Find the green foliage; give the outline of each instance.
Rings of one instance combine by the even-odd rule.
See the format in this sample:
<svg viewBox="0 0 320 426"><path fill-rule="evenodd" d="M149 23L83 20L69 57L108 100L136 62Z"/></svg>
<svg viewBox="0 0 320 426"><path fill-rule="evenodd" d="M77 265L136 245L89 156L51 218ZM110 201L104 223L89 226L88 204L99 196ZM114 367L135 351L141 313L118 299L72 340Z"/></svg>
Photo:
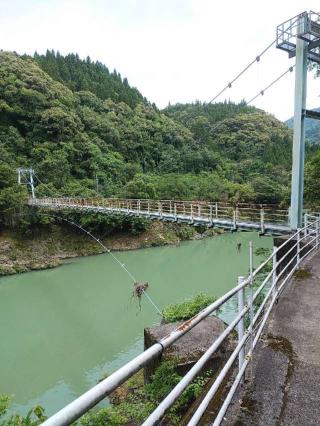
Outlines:
<svg viewBox="0 0 320 426"><path fill-rule="evenodd" d="M305 198L306 202L310 205L319 205L320 201L320 150L318 150L314 156L310 160L306 165L305 172Z"/></svg>
<svg viewBox="0 0 320 426"><path fill-rule="evenodd" d="M166 322L175 322L189 319L205 308L217 299L213 296L208 295L201 293L197 295L180 303L168 305L163 311L163 317Z"/></svg>
<svg viewBox="0 0 320 426"><path fill-rule="evenodd" d="M88 56L85 60L81 60L78 55L71 54L64 56L57 52L47 50L46 55L40 55L35 52L34 58L41 68L55 80L64 83L67 87L73 91L87 91L92 93L103 100L109 98L117 102L124 102L134 108L140 102L145 101L137 89L130 87L126 78L122 79L121 75L115 70L111 73L106 66L99 62L93 62ZM90 98L92 105L99 105L94 96Z"/></svg>
<svg viewBox="0 0 320 426"><path fill-rule="evenodd" d="M143 386L143 381L138 380L134 384L135 378L133 377L124 385L127 390L126 397L110 407L100 409L91 411L81 418L80 423L85 426L102 426L106 424L113 426L132 424L141 424L168 394L182 378L177 372L177 360L163 361L153 375L149 384ZM212 371L208 371L195 379L186 389L168 412L166 416L172 425L178 425L185 410L201 393L204 387L212 375Z"/></svg>
<svg viewBox="0 0 320 426"><path fill-rule="evenodd" d="M107 425L114 426L123 425L127 422L127 418L123 415L118 413L115 409L108 407L101 409L92 411L84 415L80 420L80 424L84 426L103 426Z"/></svg>
<svg viewBox="0 0 320 426"><path fill-rule="evenodd" d="M306 118L305 121L305 133L306 141L312 144L316 144L319 145L320 143L320 122L317 120L310 118ZM293 128L293 117L286 122L289 128ZM320 108L316 108L312 110L320 113ZM320 72L319 75L320 77Z"/></svg>
<svg viewBox="0 0 320 426"><path fill-rule="evenodd" d="M115 215L107 215L95 212L62 211L61 216L78 224L94 235L102 238L108 235L118 233L124 232L136 235L146 230L150 221L142 217Z"/></svg>
<svg viewBox="0 0 320 426"><path fill-rule="evenodd" d="M34 58L1 51L0 56L0 173L3 178L0 190L0 225L13 225L18 221L9 218L21 209L27 191L16 186L15 168L34 166L39 179L37 189L39 196L125 197L138 198L187 199L239 202L278 203L288 202L291 161L291 131L272 116L242 102L238 104L227 102L210 105L199 103L169 106L162 113L149 104L136 89L130 87L126 79L122 79L118 72L111 72L101 63L80 59L76 54L64 56L49 50L45 55L34 54ZM308 172L312 182L316 174L316 167L311 165ZM309 200L315 185L311 183L305 190Z"/></svg>
<svg viewBox="0 0 320 426"><path fill-rule="evenodd" d="M269 248L259 247L254 250L254 254L257 256L263 256L265 258L269 257L271 254L271 250Z"/></svg>
<svg viewBox="0 0 320 426"><path fill-rule="evenodd" d="M27 416L23 416L18 414L14 414L8 415L7 412L11 402L11 397L7 395L0 394L0 426L35 426L39 425L44 422L47 418L44 411L43 407L37 406L28 411Z"/></svg>

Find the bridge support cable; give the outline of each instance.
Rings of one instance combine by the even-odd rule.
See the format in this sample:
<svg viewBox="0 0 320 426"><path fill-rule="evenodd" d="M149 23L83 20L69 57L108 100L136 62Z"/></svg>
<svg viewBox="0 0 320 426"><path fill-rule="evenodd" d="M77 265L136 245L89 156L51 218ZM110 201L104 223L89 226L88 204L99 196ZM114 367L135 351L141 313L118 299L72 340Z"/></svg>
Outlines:
<svg viewBox="0 0 320 426"><path fill-rule="evenodd" d="M286 70L286 71L281 74L274 80L257 94L252 98L248 101L245 103L248 105L250 104L256 99L260 96L263 96L268 89L269 89L280 80L287 74L293 72L295 65L291 66Z"/></svg>
<svg viewBox="0 0 320 426"><path fill-rule="evenodd" d="M285 71L281 74L257 94L248 101L247 100L246 104L249 105L256 99L260 96L262 96L274 85L290 72L293 72L295 65L291 66ZM233 117L228 117L218 122L211 130L211 132L215 131L217 129L232 118Z"/></svg>
<svg viewBox="0 0 320 426"><path fill-rule="evenodd" d="M120 261L112 252L111 249L107 248L101 241L90 232L88 231L80 225L73 221L62 217L61 216L45 213L39 213L41 214L53 217L59 220L62 220L81 230L81 231L85 233L92 238L103 248L105 252L109 254L113 259L127 274L130 278L135 283L138 281L136 279L133 275L128 269L125 264ZM161 311L155 303L143 288L142 287L142 291L145 296L161 317L163 316Z"/></svg>
<svg viewBox="0 0 320 426"><path fill-rule="evenodd" d="M216 99L222 95L227 89L230 89L237 80L250 69L250 67L256 63L259 64L262 57L269 49L275 45L278 40L277 38L274 40L268 45L264 48L262 52L255 57L252 61L237 74L230 82L211 99L208 103L209 104L213 103ZM289 21L288 22L283 24L283 30L287 33L291 31L295 24L295 22Z"/></svg>
<svg viewBox="0 0 320 426"><path fill-rule="evenodd" d="M251 66L256 63L260 62L262 56L276 43L276 40L273 40L261 53L256 56L254 60L253 60L243 69L220 91L208 102L208 105L212 103L228 89L232 87L235 82L247 71L248 71Z"/></svg>
<svg viewBox="0 0 320 426"><path fill-rule="evenodd" d="M135 278L123 263L113 254L111 250L106 247L101 241L88 231L78 224L70 220L61 217L46 213L48 215L59 219L65 221L81 230L95 240L105 251L111 255L111 256L129 276L135 284L137 281ZM32 168L28 169L19 168L17 169L18 177L18 184L22 184L24 183L30 186L32 195L32 200L36 200L35 191L34 180L34 176L38 181L39 183L44 184L40 179ZM153 306L157 312L162 318L162 312L154 302L144 288L141 287L142 292L149 301ZM59 196L61 195L56 191Z"/></svg>

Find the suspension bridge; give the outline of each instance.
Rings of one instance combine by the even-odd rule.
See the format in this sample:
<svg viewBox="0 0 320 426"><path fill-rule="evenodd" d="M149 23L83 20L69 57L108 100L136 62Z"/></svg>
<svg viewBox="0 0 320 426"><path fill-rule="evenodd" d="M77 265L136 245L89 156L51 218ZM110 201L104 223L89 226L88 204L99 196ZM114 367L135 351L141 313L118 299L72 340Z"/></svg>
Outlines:
<svg viewBox="0 0 320 426"><path fill-rule="evenodd" d="M200 424L207 412L210 403L228 377L230 383L226 395L214 418L209 421L214 425L231 424L226 416L230 404L234 403L237 390L244 379L247 368L261 348L260 339L276 304L281 304L282 297L288 297L287 302L295 305L295 316L300 307L291 297L297 297L297 293L291 292L298 287L293 278L296 271L307 264L312 267L312 259L319 260L320 224L319 215L304 214L303 206L304 156L304 121L307 116L320 120L320 114L306 110L306 90L307 60L320 64L320 15L314 12L304 12L278 26L276 39L271 43L209 102L214 101L233 85L254 64L261 61L261 57L274 45L296 59L295 64L270 83L248 102L253 102L257 96L261 96L289 72L295 71L295 102L291 204L289 209L265 205L253 205L165 200L133 200L36 197L32 169L19 169L19 182L30 184L32 196L27 203L34 208L58 211L64 209L140 216L149 218L187 223L193 225L219 226L234 230L257 230L262 233L289 234L282 244L275 246L272 254L254 271L252 244L249 248L248 261L248 277L240 277L234 288L191 319L177 326L175 330L153 345L44 422L46 426L68 425L75 421L151 361L161 356L163 352L206 318L214 313L233 297L237 300L238 308L232 321L173 389L169 393L144 422L145 426L158 424L186 388L202 370L206 363L233 330L237 331L237 343L232 353L220 370L189 420L188 425ZM294 406L295 397L288 394L287 388L290 384L287 378L280 390L282 397L281 406L276 418L268 417L268 421L263 423L258 418L256 423L246 419L243 424L318 424L316 414L319 410L317 387L312 382L304 383L305 398L301 397L299 401L303 414L298 423L289 416L287 405L289 401ZM303 341L309 348L315 338L318 342L316 347L320 348L320 337L318 329L312 328L312 333L307 336L304 329L298 326L291 312L286 316L278 318L278 322L285 320L294 336L295 346ZM318 305L310 302L319 296L318 285L310 285L307 296L302 305L315 311ZM271 363L267 369L268 377L279 375L277 365ZM320 363L311 361L307 365L310 376ZM269 405L265 397L259 404ZM276 322L278 312L276 307L273 314ZM257 307L255 303L261 297L262 301ZM261 271L267 272L261 281ZM254 375L259 377L259 368ZM252 386L257 383L253 377Z"/></svg>
<svg viewBox="0 0 320 426"><path fill-rule="evenodd" d="M282 209L277 206L269 205L240 204L234 205L230 203L194 201L156 200L99 198L95 199L75 198L30 198L27 203L33 207L46 209L55 211L68 209L80 211L97 212L107 214L117 214L142 217L153 220L160 220L183 223L196 226L218 227L233 230L256 230L262 233L279 234L290 232L289 219L289 209Z"/></svg>

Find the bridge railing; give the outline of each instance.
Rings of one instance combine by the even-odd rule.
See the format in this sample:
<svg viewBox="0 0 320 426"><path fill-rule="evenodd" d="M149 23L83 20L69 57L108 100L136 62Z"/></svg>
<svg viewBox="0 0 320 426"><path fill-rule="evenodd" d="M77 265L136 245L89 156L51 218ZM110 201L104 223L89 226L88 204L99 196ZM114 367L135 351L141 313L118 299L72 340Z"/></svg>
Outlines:
<svg viewBox="0 0 320 426"><path fill-rule="evenodd" d="M234 317L226 328L194 365L144 422L143 425L156 425L186 388L203 369L206 364L233 330L237 330L237 344L229 358L221 368L208 391L187 425L196 425L223 384L226 378L231 374L231 386L214 420L213 425L220 425L232 399L240 383L244 377L248 366L252 360L254 351L274 305L279 299L289 280L302 263L306 259L319 249L320 235L320 218L310 215L305 218L306 226L296 232L279 247L274 247L270 256L255 269L253 267L253 246L249 244L249 275L245 277L239 277L236 286L213 303L189 320L181 324L167 336L156 343L75 400L43 423L47 426L67 425L78 419L84 414L152 360L157 357L161 356L162 352L207 317L213 314L232 299L236 299L237 307ZM262 297L262 303L258 302Z"/></svg>
<svg viewBox="0 0 320 426"><path fill-rule="evenodd" d="M259 224L261 231L264 232L266 225L271 224L288 226L288 209L280 208L276 205L256 204L249 204L241 203L235 204L220 202L192 201L166 200L136 199L125 199L103 198L90 199L80 198L42 198L40 199L31 199L29 204L44 205L58 207L85 209L107 210L120 213L131 214L164 219L169 220L194 222L198 224L202 223L211 226L221 221L235 229L243 223Z"/></svg>

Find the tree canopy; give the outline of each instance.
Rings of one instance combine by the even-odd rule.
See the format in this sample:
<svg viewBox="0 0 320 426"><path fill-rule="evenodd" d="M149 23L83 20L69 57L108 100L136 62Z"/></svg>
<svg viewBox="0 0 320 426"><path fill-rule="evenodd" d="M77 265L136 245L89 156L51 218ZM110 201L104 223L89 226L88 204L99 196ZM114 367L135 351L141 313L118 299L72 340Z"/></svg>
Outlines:
<svg viewBox="0 0 320 426"><path fill-rule="evenodd" d="M2 224L11 223L13 210L27 197L27 189L16 185L16 167L34 167L39 179L37 189L39 195L96 196L116 197L173 198L284 203L288 201L291 163L291 130L274 117L244 103L237 104L226 102L210 105L197 102L193 104L177 104L160 111L144 99L141 94L116 72L110 73L107 67L90 59L82 60L76 55L63 56L50 50L44 55L35 54L34 58L1 51L0 56L0 195L0 220ZM316 176L310 163L309 176Z"/></svg>

